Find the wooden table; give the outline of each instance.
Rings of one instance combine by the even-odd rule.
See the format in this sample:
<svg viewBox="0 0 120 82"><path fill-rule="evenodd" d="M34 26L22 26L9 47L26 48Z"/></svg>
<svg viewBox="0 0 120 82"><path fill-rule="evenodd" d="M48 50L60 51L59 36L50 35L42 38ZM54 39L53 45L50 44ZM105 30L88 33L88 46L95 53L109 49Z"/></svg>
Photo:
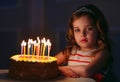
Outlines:
<svg viewBox="0 0 120 82"><path fill-rule="evenodd" d="M61 77L56 78L58 79L50 80L43 80L45 81L41 80L43 81L37 80L33 80L35 81L31 80L27 81L29 80L21 80L13 79L8 76L8 70L6 69L0 69L0 82L96 82L96 81L90 78L82 78L84 77L76 78L67 78L63 77L65 78Z"/></svg>

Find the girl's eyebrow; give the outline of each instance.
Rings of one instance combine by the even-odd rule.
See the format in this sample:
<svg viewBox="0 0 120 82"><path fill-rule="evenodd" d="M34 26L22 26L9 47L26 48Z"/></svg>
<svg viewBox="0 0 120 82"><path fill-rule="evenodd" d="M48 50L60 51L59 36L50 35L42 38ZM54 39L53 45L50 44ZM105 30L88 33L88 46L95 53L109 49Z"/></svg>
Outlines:
<svg viewBox="0 0 120 82"><path fill-rule="evenodd" d="M75 28L79 28L77 27L71 27L74 29Z"/></svg>
<svg viewBox="0 0 120 82"><path fill-rule="evenodd" d="M95 26L92 24L87 24L89 25L84 25L87 26Z"/></svg>
<svg viewBox="0 0 120 82"><path fill-rule="evenodd" d="M88 24L90 25L85 25L85 27L88 26L95 26L92 24ZM76 26L77 27L71 27L74 28L80 28Z"/></svg>

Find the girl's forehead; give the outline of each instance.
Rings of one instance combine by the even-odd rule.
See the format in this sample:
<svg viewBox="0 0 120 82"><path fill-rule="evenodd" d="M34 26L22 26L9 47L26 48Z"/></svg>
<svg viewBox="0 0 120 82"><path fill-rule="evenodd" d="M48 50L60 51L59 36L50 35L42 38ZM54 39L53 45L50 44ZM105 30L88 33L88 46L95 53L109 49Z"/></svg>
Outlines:
<svg viewBox="0 0 120 82"><path fill-rule="evenodd" d="M73 26L76 25L83 24L81 25L88 24L94 24L94 21L91 17L87 16L82 16L78 18L76 18L73 22Z"/></svg>

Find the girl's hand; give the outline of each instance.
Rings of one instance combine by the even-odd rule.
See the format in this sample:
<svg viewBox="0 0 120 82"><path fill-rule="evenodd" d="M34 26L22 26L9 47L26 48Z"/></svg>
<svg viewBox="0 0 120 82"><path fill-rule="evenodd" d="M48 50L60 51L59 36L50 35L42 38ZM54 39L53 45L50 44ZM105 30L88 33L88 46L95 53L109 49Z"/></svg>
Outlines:
<svg viewBox="0 0 120 82"><path fill-rule="evenodd" d="M68 77L77 78L81 77L67 66L60 66L59 69L62 74Z"/></svg>

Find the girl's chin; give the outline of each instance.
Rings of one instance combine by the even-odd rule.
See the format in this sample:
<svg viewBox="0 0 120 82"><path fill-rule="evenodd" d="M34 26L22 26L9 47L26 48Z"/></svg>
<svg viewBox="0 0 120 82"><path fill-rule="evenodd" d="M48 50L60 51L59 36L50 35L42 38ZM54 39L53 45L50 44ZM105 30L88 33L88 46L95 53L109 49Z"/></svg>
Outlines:
<svg viewBox="0 0 120 82"><path fill-rule="evenodd" d="M87 48L91 47L89 45L85 45L83 44L81 45L80 46L80 47Z"/></svg>

